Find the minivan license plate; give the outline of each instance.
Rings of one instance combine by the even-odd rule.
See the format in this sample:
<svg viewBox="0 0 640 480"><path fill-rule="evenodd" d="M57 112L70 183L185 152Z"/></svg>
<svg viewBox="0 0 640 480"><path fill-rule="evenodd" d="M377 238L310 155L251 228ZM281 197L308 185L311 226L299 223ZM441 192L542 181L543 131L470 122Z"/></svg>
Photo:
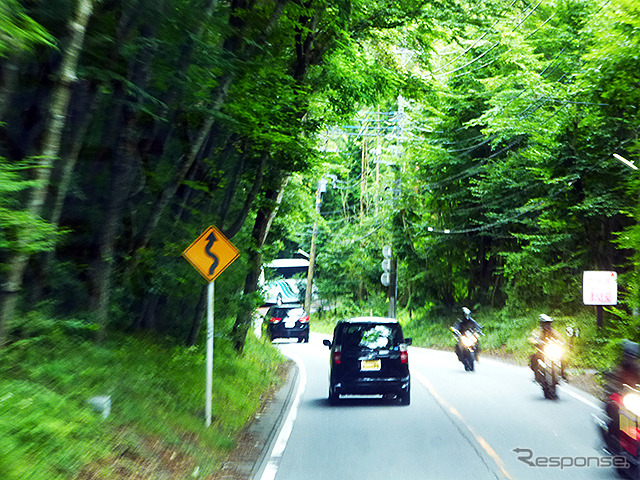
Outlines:
<svg viewBox="0 0 640 480"><path fill-rule="evenodd" d="M382 360L379 359L375 360L362 360L361 363L361 371L379 371L381 368L381 361Z"/></svg>

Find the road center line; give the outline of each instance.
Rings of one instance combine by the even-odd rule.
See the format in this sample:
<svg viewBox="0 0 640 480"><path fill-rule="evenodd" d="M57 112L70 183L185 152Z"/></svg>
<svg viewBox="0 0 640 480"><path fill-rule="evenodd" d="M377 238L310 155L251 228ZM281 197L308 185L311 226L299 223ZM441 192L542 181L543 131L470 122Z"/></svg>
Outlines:
<svg viewBox="0 0 640 480"><path fill-rule="evenodd" d="M452 406L447 403L439 394L431 383L423 375L413 372L410 374L417 379L429 392L444 409L448 411L460 421L472 435L476 441L495 463L505 477L510 480L515 480L515 478L508 473L504 463L497 453L493 449L484 438L477 434L469 424L464 419L460 413Z"/></svg>
<svg viewBox="0 0 640 480"><path fill-rule="evenodd" d="M302 361L295 355L289 353L285 354L296 363L299 371L299 380L297 392L286 419L274 445L269 461L265 468L260 480L274 480L276 476L282 456L289 440L298 411L302 395L305 389L307 381L307 376L305 367Z"/></svg>

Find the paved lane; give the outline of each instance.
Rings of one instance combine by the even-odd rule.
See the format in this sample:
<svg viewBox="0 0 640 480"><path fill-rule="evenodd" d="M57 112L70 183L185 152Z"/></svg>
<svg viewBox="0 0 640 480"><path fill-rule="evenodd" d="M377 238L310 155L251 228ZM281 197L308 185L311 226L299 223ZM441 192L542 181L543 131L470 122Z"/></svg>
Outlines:
<svg viewBox="0 0 640 480"><path fill-rule="evenodd" d="M509 479L518 480L541 479L617 479L611 468L597 468L601 458L597 449L597 435L590 418L599 406L598 400L570 387L563 387L558 401L545 400L539 386L531 381L531 372L527 369L482 358L475 372L465 372L453 353L410 347L410 364L412 376L412 402L410 406L401 406L394 400L359 397L343 398L338 406L330 406L327 400L329 350L321 344L323 336L313 333L309 344L281 342L280 349L299 364L302 388L294 408L295 419L285 426L269 467L259 479L266 480L389 479ZM580 467L589 462L590 468Z"/></svg>

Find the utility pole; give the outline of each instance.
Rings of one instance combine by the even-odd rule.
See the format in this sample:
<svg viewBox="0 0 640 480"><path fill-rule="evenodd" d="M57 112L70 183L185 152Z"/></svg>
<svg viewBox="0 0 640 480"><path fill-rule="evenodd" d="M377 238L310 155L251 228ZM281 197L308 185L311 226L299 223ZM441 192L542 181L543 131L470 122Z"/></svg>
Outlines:
<svg viewBox="0 0 640 480"><path fill-rule="evenodd" d="M360 190L360 222L362 223L364 217L365 207L365 196L367 185L367 170L368 170L366 149L368 148L365 137L363 135L362 142L361 169Z"/></svg>
<svg viewBox="0 0 640 480"><path fill-rule="evenodd" d="M396 151L397 159L394 170L394 183L392 204L395 206L401 194L400 183L401 185L401 164L400 160L402 156L402 152L400 148L400 141L402 136L404 115L404 106L403 99L400 95L398 98L398 109L396 137ZM398 259L396 255L392 255L391 262L389 292L389 317L396 318L397 314L398 269Z"/></svg>
<svg viewBox="0 0 640 480"><path fill-rule="evenodd" d="M391 261L390 277L389 292L389 303L388 316L391 318L397 318L397 267L398 269L397 257L392 256Z"/></svg>
<svg viewBox="0 0 640 480"><path fill-rule="evenodd" d="M327 180L323 177L318 183L318 187L316 193L316 215L314 221L309 259L309 263L307 281L307 285L305 295L305 301L304 305L307 315L311 313L311 307L312 293L314 269L316 253L316 244L318 233L318 219L320 215L322 199L322 195L326 190Z"/></svg>
<svg viewBox="0 0 640 480"><path fill-rule="evenodd" d="M383 273L381 276L381 284L388 287L389 306L388 309L388 317L392 318L396 318L397 314L397 259L392 252L391 246L385 245L382 250L383 256L382 267Z"/></svg>

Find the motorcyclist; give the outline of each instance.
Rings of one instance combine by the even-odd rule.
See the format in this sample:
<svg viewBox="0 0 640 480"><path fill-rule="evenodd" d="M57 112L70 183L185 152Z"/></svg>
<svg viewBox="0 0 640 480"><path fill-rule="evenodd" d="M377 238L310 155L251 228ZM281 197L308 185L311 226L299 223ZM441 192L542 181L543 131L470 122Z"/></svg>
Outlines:
<svg viewBox="0 0 640 480"><path fill-rule="evenodd" d="M463 307L462 310L463 313L460 319L459 318L454 327L459 333L456 334L457 337L464 335L468 331L478 334L482 332L482 326L475 321L471 316L471 311L467 307ZM460 347L458 342L455 347L455 351L457 356L460 361L461 358L461 352ZM480 349L479 342L476 346L476 362L479 358L479 353Z"/></svg>
<svg viewBox="0 0 640 480"><path fill-rule="evenodd" d="M535 375L537 371L537 365L540 358L540 351L546 342L550 340L555 340L564 344L565 342L563 338L559 332L553 328L553 319L544 313L539 316L539 326L531 334L529 338L530 343L534 344L535 350L530 359L530 367ZM562 378L566 380L565 365L564 357L561 361L561 372Z"/></svg>

